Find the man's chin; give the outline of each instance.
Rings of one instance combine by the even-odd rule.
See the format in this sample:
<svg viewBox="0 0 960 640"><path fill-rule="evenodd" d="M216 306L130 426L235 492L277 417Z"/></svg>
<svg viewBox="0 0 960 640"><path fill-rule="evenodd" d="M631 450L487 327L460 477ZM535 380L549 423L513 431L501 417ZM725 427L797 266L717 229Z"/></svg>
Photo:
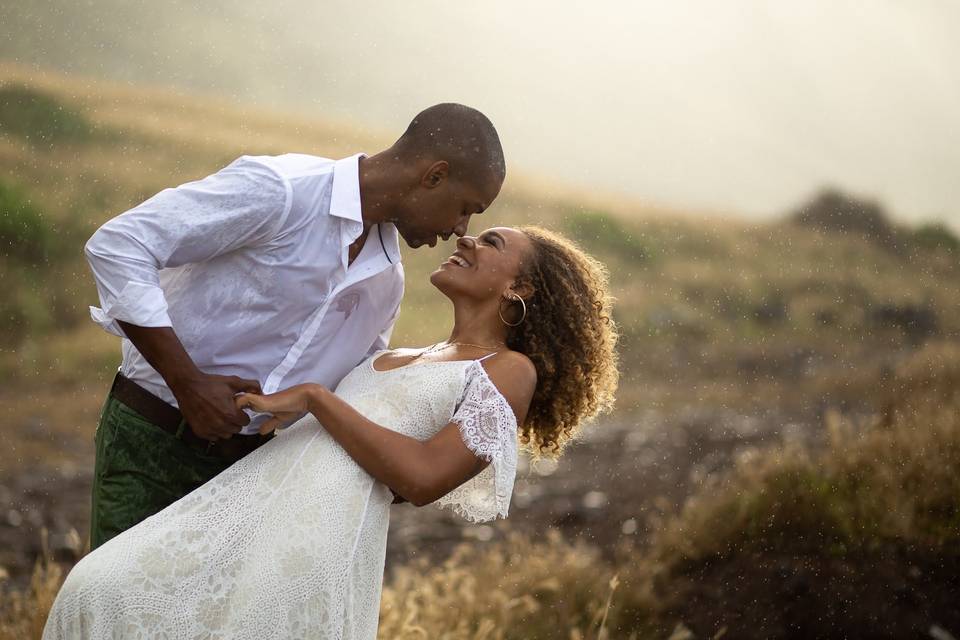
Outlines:
<svg viewBox="0 0 960 640"><path fill-rule="evenodd" d="M436 235L431 239L425 239L421 238L413 239L405 239L408 246L412 249L416 249L425 246L435 247L436 243Z"/></svg>

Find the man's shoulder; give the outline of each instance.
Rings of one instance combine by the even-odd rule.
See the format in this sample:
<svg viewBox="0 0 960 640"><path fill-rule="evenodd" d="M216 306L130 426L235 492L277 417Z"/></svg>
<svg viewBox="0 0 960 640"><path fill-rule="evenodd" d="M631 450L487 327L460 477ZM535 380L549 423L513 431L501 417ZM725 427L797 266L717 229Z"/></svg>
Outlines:
<svg viewBox="0 0 960 640"><path fill-rule="evenodd" d="M259 164L268 167L283 177L290 178L313 174L323 174L330 173L335 165L335 160L319 156L300 153L287 153L279 155L248 155L242 156L237 161Z"/></svg>

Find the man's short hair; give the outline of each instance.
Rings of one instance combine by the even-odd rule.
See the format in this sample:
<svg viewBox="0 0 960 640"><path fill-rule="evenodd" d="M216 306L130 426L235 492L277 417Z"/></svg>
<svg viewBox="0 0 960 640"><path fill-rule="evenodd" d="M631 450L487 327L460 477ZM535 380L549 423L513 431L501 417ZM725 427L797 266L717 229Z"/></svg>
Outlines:
<svg viewBox="0 0 960 640"><path fill-rule="evenodd" d="M429 107L415 116L406 130L394 145L416 157L428 157L447 161L450 166L450 176L460 180L469 180L474 184L481 184L490 178L502 183L506 172L504 155L498 134L491 121L481 111L458 103L443 103Z"/></svg>

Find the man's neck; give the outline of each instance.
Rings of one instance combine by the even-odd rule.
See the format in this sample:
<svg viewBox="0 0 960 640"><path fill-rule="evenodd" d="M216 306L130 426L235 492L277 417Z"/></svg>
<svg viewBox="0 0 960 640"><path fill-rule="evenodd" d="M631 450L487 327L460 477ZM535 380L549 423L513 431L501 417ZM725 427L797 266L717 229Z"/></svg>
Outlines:
<svg viewBox="0 0 960 640"><path fill-rule="evenodd" d="M362 251L369 234L369 226L365 224L364 229L360 236L348 247L348 267L352 264Z"/></svg>
<svg viewBox="0 0 960 640"><path fill-rule="evenodd" d="M395 189L389 189L389 173L384 165L383 152L358 160L359 183L361 207L361 213L365 234L373 225L389 221L389 202Z"/></svg>

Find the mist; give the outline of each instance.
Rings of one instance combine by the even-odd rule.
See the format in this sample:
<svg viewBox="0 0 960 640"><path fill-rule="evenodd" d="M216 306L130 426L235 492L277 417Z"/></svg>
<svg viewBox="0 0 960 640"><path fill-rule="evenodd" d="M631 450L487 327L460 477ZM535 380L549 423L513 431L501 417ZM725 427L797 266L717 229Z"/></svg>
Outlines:
<svg viewBox="0 0 960 640"><path fill-rule="evenodd" d="M903 221L942 220L960 228L960 120L960 82L958 78L960 5L918 1L768 3L757 0L717 3L602 2L589 4L532 2L443 3L253 2L151 3L110 0L80 5L44 0L0 5L0 59L138 84L158 85L217 95L242 103L306 113L319 119L348 122L389 139L421 108L442 101L461 101L486 111L500 131L511 171L544 177L566 187L612 194L644 203L694 211L761 218L781 216L821 186L831 185L881 202Z"/></svg>

